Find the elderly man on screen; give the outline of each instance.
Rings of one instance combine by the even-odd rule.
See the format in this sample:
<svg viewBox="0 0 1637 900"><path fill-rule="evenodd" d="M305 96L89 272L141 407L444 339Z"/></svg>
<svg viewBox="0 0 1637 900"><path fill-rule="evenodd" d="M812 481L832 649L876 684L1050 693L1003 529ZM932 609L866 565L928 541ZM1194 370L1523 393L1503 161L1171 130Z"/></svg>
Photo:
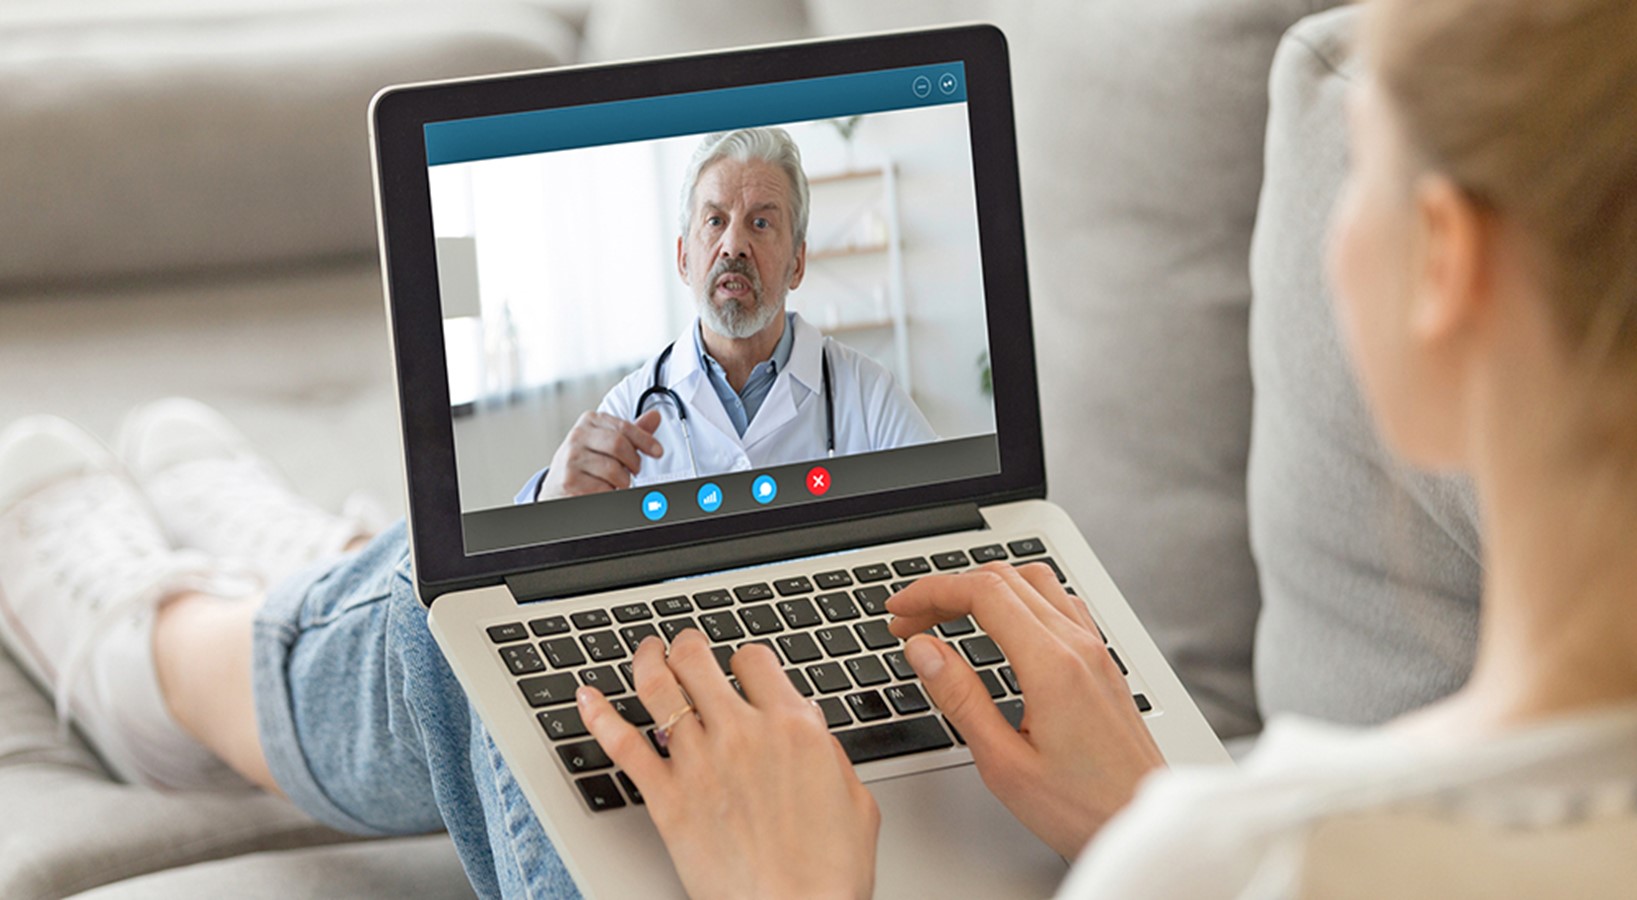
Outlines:
<svg viewBox="0 0 1637 900"><path fill-rule="evenodd" d="M519 494L519 502L588 494L660 482L932 442L937 436L921 412L884 366L825 335L785 307L786 294L800 285L805 273L809 191L797 145L782 128L755 128L708 135L693 155L683 186L681 229L676 246L677 270L694 295L699 315L683 335L612 388L595 411L583 413L544 469L534 475Z"/></svg>

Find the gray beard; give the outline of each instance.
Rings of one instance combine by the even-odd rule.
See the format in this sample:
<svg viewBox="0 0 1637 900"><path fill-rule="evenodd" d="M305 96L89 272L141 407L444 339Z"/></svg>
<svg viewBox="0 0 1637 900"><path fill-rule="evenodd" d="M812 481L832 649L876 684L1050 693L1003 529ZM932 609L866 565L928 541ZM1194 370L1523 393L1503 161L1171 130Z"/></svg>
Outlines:
<svg viewBox="0 0 1637 900"><path fill-rule="evenodd" d="M747 339L759 333L771 324L780 311L778 303L769 302L756 271L746 264L729 261L722 261L713 266L702 291L696 293L696 305L702 322L713 332L732 339ZM720 305L714 304L710 295L718 278L730 271L745 277L751 284L751 304L745 305L728 297Z"/></svg>

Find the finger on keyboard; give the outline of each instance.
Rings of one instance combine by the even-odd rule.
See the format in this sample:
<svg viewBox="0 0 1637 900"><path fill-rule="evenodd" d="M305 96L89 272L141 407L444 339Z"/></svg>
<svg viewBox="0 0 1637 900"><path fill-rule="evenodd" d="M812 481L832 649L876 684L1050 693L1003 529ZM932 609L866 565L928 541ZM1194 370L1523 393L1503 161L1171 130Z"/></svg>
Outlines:
<svg viewBox="0 0 1637 900"><path fill-rule="evenodd" d="M680 635L672 645L666 664L689 698L703 721L709 722L712 710L727 711L744 702L729 682L712 651L712 647L704 634L696 630L689 630ZM648 705L657 717L662 710L670 707Z"/></svg>
<svg viewBox="0 0 1637 900"><path fill-rule="evenodd" d="M1051 567L1038 562L1021 564L1016 570L1057 610L1089 632L1096 633L1096 627L1083 602L1067 593Z"/></svg>
<svg viewBox="0 0 1637 900"><path fill-rule="evenodd" d="M752 706L764 709L780 706L801 707L808 706L784 671L775 651L763 645L747 645L736 652L731 661L732 669Z"/></svg>
<svg viewBox="0 0 1637 900"><path fill-rule="evenodd" d="M597 689L582 686L576 697L582 721L592 737L617 767L626 771L645 795L665 791L665 779L668 773L662 761L639 729L629 723Z"/></svg>

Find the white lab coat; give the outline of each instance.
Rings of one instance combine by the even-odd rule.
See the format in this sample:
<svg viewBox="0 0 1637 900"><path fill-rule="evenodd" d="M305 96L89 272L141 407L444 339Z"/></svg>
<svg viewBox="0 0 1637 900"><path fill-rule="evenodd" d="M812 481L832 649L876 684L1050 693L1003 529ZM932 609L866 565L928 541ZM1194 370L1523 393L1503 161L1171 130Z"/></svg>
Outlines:
<svg viewBox="0 0 1637 900"><path fill-rule="evenodd" d="M688 409L699 476L744 471L825 458L825 406L822 394L821 351L828 354L834 399L835 454L841 456L935 441L938 437L918 408L888 370L870 358L826 336L797 315L793 317L795 332L788 365L776 375L772 388L742 437L737 434L701 363L697 319L680 338L660 374ZM669 400L655 397L645 409L659 408L663 417L655 436L665 450L662 458L643 457L641 471L633 478L632 487L692 477L687 441ZM653 384L655 355L608 392L597 411L629 420L634 419L639 396Z"/></svg>

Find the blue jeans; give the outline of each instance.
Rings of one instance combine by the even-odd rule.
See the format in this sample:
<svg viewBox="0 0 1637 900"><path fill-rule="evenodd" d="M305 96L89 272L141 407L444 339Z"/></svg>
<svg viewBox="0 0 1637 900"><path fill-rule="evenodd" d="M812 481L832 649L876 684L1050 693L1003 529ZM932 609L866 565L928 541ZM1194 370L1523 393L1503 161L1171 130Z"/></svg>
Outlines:
<svg viewBox="0 0 1637 900"><path fill-rule="evenodd" d="M354 834L385 835L449 831L473 887L484 897L579 897L579 892L427 629L425 611L414 594L406 532L401 521L354 555L297 573L270 592L254 626L253 682L260 739L274 778L293 803L323 823Z"/></svg>

